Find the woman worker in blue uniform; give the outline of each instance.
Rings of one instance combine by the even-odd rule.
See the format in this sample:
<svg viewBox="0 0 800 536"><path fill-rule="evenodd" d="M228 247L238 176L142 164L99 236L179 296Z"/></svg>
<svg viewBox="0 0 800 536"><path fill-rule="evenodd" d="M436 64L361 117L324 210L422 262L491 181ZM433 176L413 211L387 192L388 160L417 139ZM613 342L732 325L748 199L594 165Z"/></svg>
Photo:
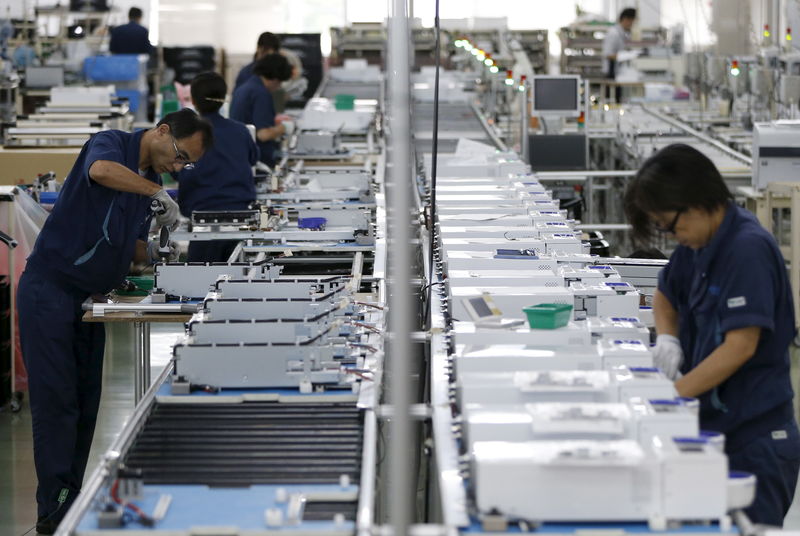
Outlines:
<svg viewBox="0 0 800 536"><path fill-rule="evenodd" d="M175 226L179 216L179 208L161 186L160 174L181 169L199 159L212 140L211 126L189 109L168 114L154 129L132 133L114 130L103 131L95 135L84 145L38 238L20 280L17 297L22 351L29 378L29 392L33 426L34 458L37 475L38 533L51 535L80 490L93 436L101 392L104 339L103 324L82 322L82 303L94 294L109 292L120 284L129 270L131 261L144 262L158 259L158 242L147 243L152 201L157 199L164 210L155 217L159 225ZM173 242L173 259L177 250Z"/></svg>
<svg viewBox="0 0 800 536"><path fill-rule="evenodd" d="M679 243L661 274L653 301L657 338L654 354L655 363L674 380L679 395L700 398L700 424L703 429L724 433L730 469L754 473L758 479L756 501L745 511L754 522L780 527L793 499L800 463L800 439L793 412L788 349L796 333L793 300L783 258L774 239L749 212L735 205L719 172L708 158L689 146L677 144L666 147L645 162L625 192L625 210L639 240L649 238L655 231L669 234Z"/></svg>
<svg viewBox="0 0 800 536"><path fill-rule="evenodd" d="M253 70L254 75L234 91L229 118L247 124L253 124L256 129L256 136L260 153L260 161L269 166L273 166L275 162L275 156L279 149L278 140L285 135L290 135L294 125L287 121L276 125L274 102L270 92L280 87L281 82L289 79L291 75L291 68L287 59L282 54L269 54L258 60L255 64Z"/></svg>
<svg viewBox="0 0 800 536"><path fill-rule="evenodd" d="M252 168L258 160L258 149L248 130L242 123L222 117L219 112L227 93L227 84L218 73L208 72L196 76L191 83L191 96L194 107L213 126L215 145L205 153L194 169L181 171L177 177L180 184L178 198L181 213L189 218L194 210L246 210L256 198L256 194ZM223 262L229 258L238 241L221 240L217 241L193 241L189 243L188 262Z"/></svg>

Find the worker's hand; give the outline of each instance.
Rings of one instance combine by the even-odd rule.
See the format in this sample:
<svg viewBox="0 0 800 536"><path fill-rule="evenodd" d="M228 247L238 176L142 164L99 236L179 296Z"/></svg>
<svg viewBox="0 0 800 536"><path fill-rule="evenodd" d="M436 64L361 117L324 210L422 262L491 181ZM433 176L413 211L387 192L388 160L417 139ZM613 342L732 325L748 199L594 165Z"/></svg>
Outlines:
<svg viewBox="0 0 800 536"><path fill-rule="evenodd" d="M672 380L678 379L679 370L684 358L682 349L679 339L672 335L662 334L657 336L656 345L652 348L652 352L655 366L662 370L665 375Z"/></svg>
<svg viewBox="0 0 800 536"><path fill-rule="evenodd" d="M284 133L286 137L290 137L293 133L295 130L295 123L292 121L286 120L281 123L284 127L285 132Z"/></svg>
<svg viewBox="0 0 800 536"><path fill-rule="evenodd" d="M154 263L157 262L175 262L179 260L180 251L177 241L170 240L168 244L169 252L165 254L160 251L160 244L159 240L149 240L147 246L147 251L149 259Z"/></svg>
<svg viewBox="0 0 800 536"><path fill-rule="evenodd" d="M168 226L172 231L177 228L179 220L179 206L169 195L165 189L161 189L150 198L161 205L154 209L156 221L159 226Z"/></svg>

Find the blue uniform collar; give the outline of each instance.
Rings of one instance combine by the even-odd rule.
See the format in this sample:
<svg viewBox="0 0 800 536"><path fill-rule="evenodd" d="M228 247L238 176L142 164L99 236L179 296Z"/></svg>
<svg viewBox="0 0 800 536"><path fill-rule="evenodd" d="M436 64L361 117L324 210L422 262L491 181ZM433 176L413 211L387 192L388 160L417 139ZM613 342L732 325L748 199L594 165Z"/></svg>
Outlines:
<svg viewBox="0 0 800 536"><path fill-rule="evenodd" d="M221 119L224 119L221 114L217 111L215 112L204 113L200 115L205 119L209 120L211 122L217 121Z"/></svg>
<svg viewBox="0 0 800 536"><path fill-rule="evenodd" d="M722 222L709 243L709 244L697 251L695 256L696 268L696 273L705 276L710 267L712 260L716 257L719 250L728 239L729 234L733 228L737 215L738 207L730 200L726 205L726 212Z"/></svg>
<svg viewBox="0 0 800 536"><path fill-rule="evenodd" d="M134 171L139 169L139 162L141 150L141 141L146 129L141 129L132 133L129 139L128 144L126 167ZM146 171L146 178L154 182L158 176L150 166Z"/></svg>
<svg viewBox="0 0 800 536"><path fill-rule="evenodd" d="M260 76L253 73L246 81L243 85L249 85L260 88L267 91L266 87L263 83Z"/></svg>

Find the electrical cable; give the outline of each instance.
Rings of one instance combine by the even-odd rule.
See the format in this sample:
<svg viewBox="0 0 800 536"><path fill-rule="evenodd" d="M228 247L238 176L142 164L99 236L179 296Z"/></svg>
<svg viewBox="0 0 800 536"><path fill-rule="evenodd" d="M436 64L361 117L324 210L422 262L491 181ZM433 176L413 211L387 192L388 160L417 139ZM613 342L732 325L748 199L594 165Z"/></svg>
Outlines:
<svg viewBox="0 0 800 536"><path fill-rule="evenodd" d="M426 318L430 315L431 309L432 292L435 272L434 253L434 232L436 220L436 202L438 146L439 108L439 92L441 53L440 9L439 0L435 0L435 9L434 25L435 37L435 55L434 59L435 69L433 115L432 146L431 184L430 207L429 258L428 291L426 307Z"/></svg>
<svg viewBox="0 0 800 536"><path fill-rule="evenodd" d="M25 536L35 529L39 524L50 520L54 515L58 513L65 502L68 494L67 488L62 488L61 492L59 495L57 508L43 519L38 521L35 525L30 528L24 533L20 536Z"/></svg>
<svg viewBox="0 0 800 536"><path fill-rule="evenodd" d="M137 520L143 525L149 527L154 527L155 521L134 504L129 502L123 501L118 495L119 480L117 478L111 488L110 494L113 501L123 507L129 509L138 515L139 519Z"/></svg>

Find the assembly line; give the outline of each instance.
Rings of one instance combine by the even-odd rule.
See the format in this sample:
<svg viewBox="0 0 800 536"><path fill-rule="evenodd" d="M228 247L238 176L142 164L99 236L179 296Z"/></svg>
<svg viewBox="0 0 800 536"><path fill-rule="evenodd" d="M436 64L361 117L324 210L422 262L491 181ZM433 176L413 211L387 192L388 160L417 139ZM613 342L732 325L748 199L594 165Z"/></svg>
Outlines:
<svg viewBox="0 0 800 536"><path fill-rule="evenodd" d="M506 17L486 17L433 2L431 25L416 16L414 2L391 0L383 21L326 28L324 33L278 33L282 22L248 33L247 54L214 46L171 44L166 24L153 28L174 6L70 2L68 7L21 9L22 18L0 21L0 236L8 274L0 278L0 430L9 431L9 449L0 444L0 467L10 467L0 487L0 532L57 536L453 535L519 533L586 535L778 535L799 527L795 491L800 470L796 399L800 287L800 63L790 26L800 22L797 0L688 2L705 17L712 44L699 43L700 17L692 21L680 1L681 23L667 25L673 8L659 1L574 2L574 20L556 28L528 24L517 5ZM122 376L132 398L110 430L104 422L110 374ZM194 7L188 22L216 16L221 28L225 5ZM58 17L56 36L41 30L40 17Z"/></svg>

